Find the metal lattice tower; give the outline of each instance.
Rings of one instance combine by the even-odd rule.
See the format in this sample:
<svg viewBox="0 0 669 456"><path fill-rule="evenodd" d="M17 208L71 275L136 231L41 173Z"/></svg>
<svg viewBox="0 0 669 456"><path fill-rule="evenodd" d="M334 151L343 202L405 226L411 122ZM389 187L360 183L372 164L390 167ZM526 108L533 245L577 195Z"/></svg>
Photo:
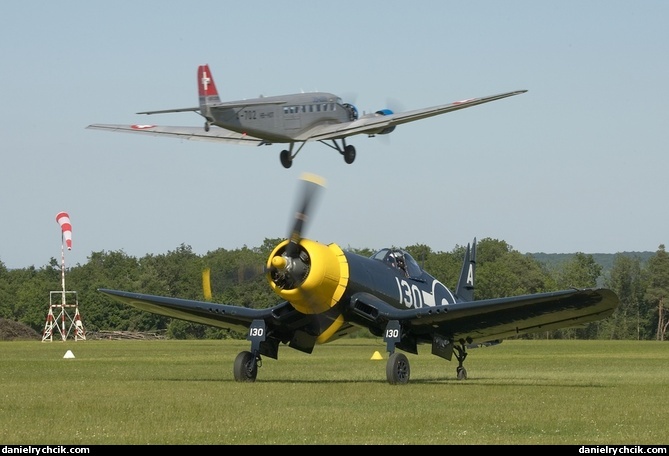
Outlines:
<svg viewBox="0 0 669 456"><path fill-rule="evenodd" d="M75 341L86 340L85 331L78 306L77 291L66 291L65 282L65 257L64 253L65 245L63 242L61 249L61 278L62 290L50 292L50 299L49 308L43 333L42 341L53 341L54 332L59 334L62 341L66 341L68 337L72 336Z"/></svg>

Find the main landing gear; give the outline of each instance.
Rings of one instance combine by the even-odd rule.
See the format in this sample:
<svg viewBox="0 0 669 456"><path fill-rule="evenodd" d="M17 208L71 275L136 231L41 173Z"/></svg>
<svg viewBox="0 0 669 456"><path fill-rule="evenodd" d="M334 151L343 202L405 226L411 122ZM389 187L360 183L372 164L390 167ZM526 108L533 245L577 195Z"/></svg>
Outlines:
<svg viewBox="0 0 669 456"><path fill-rule="evenodd" d="M345 138L341 138L341 147L334 138L331 144L327 143L323 141L319 141L327 146L336 150L344 157L344 161L348 164L352 164L356 157L356 148L352 145L347 145Z"/></svg>
<svg viewBox="0 0 669 456"><path fill-rule="evenodd" d="M402 353L395 351L396 347L400 347L413 353L417 353L416 344L405 333L399 321L389 321L384 332L384 340L387 345L387 350L390 354L386 366L386 374L388 383L393 385L398 384L408 384L410 377L410 365L407 357ZM467 355L466 349L467 343L471 343L471 339L466 340L460 340L457 344L452 341L443 339L437 337L433 342L432 350L432 354L441 357L450 361L454 354L458 362L456 370L456 376L457 380L467 380L467 372L463 365Z"/></svg>
<svg viewBox="0 0 669 456"><path fill-rule="evenodd" d="M258 368L262 365L262 361L259 355L255 355L249 351L242 351L237 356L234 363L233 371L235 380L239 382L255 382L258 372Z"/></svg>
<svg viewBox="0 0 669 456"><path fill-rule="evenodd" d="M394 352L389 357L386 367L386 373L388 384L407 384L410 377L410 366L407 356L399 352ZM456 376L457 380L467 380L467 369L462 365L467 355L464 344L459 346L454 346L453 350L457 360L458 360L458 365L456 369Z"/></svg>
<svg viewBox="0 0 669 456"><path fill-rule="evenodd" d="M410 375L410 366L407 357L403 353L395 352L390 355L390 356L387 362L386 369L387 381L391 384L404 384L408 383Z"/></svg>
<svg viewBox="0 0 669 456"><path fill-rule="evenodd" d="M348 164L352 164L355 159L356 155L356 151L355 147L351 145L346 145L344 151L342 154L344 157L345 162Z"/></svg>
<svg viewBox="0 0 669 456"><path fill-rule="evenodd" d="M341 146L334 140L332 140L333 145L323 141L319 141L327 146L336 150L343 156L344 160L347 164L352 164L356 157L356 148L352 145L346 145L345 139L341 139ZM289 149L282 150L280 154L280 161L283 167L287 169L291 167L293 160L306 143L303 142L293 154L294 143L290 143Z"/></svg>
<svg viewBox="0 0 669 456"><path fill-rule="evenodd" d="M258 368L262 366L261 352L268 356L276 358L276 350L278 350L278 346L270 344L265 346L265 351L262 350L261 346L267 343L267 332L264 320L254 320L251 324L247 340L251 340L251 347L250 351L243 351L238 354L234 361L233 370L234 377L237 382L255 382L258 372ZM274 351L267 350L274 347Z"/></svg>
<svg viewBox="0 0 669 456"><path fill-rule="evenodd" d="M289 150L283 150L280 154L280 160L283 167L287 169L291 167L292 165L292 158L291 154Z"/></svg>

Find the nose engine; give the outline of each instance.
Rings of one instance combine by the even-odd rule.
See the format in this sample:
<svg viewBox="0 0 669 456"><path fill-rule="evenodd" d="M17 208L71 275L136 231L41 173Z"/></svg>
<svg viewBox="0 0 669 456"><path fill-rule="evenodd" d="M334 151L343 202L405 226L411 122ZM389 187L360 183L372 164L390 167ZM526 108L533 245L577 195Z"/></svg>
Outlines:
<svg viewBox="0 0 669 456"><path fill-rule="evenodd" d="M268 259L266 267L266 276L272 290L283 299L290 302L299 312L306 314L316 314L324 312L337 304L343 295L348 283L349 271L345 254L337 244L326 245L306 239L301 239L298 247L300 252L296 255L290 255L287 248L289 241L284 241L277 246Z"/></svg>
<svg viewBox="0 0 669 456"><path fill-rule="evenodd" d="M302 177L303 182L302 197L295 215L294 222L288 238L277 245L270 255L266 264L266 277L273 291L283 299L291 303L295 309L304 314L319 314L335 306L343 295L348 281L348 265L345 254L336 244L325 245L302 237L302 232L317 192L324 185L324 180L318 176L307 174Z"/></svg>
<svg viewBox="0 0 669 456"><path fill-rule="evenodd" d="M359 116L357 108L352 104L346 103L343 105L348 112L349 114L349 120L353 121L358 119Z"/></svg>
<svg viewBox="0 0 669 456"><path fill-rule="evenodd" d="M307 251L300 248L297 257L290 257L286 251L286 242L283 245L276 249L268 261L268 278L275 291L280 290L290 290L294 289L302 284L309 274L311 263L311 259Z"/></svg>

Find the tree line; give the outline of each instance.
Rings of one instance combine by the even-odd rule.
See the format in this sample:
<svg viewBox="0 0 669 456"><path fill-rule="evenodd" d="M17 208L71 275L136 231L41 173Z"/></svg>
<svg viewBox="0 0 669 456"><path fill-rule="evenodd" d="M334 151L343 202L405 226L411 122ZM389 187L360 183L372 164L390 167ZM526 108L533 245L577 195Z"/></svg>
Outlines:
<svg viewBox="0 0 669 456"><path fill-rule="evenodd" d="M164 254L148 254L140 258L132 257L121 251L101 251L91 253L86 263L63 269L54 257L44 266L9 270L0 260L0 317L23 323L41 333L44 329L52 292L66 290L75 291L82 322L86 332L109 331L165 332L169 338L217 338L246 337L241 334L143 312L116 302L99 292L97 288L108 288L191 299L205 300L203 288L203 271L209 270L213 302L260 308L272 306L281 300L271 290L263 273L265 263L272 250L283 239L265 239L262 245L254 248L220 249L201 255L195 254L190 246L183 244ZM477 260L475 299L483 299L553 291L570 288L587 288L602 285L617 293L621 303L612 316L602 321L591 323L582 328L570 328L534 334L526 337L549 338L664 340L669 321L666 298L669 294L669 258L662 244L651 257L643 262L639 256L615 254L611 268L605 272L590 254L577 253L559 264L549 264L538 260L530 254L521 254L504 241L485 237L477 243ZM457 244L451 252L435 252L426 244L403 247L429 272L452 290L456 286L466 247ZM349 248L353 252L367 256L374 254L373 250Z"/></svg>

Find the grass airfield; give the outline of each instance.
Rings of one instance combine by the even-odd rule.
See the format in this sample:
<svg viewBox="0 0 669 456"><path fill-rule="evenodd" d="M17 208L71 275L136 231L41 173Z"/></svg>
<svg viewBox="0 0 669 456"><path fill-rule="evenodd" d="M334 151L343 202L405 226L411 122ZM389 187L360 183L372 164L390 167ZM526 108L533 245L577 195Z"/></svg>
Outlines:
<svg viewBox="0 0 669 456"><path fill-rule="evenodd" d="M411 365L411 379L408 385L388 385L385 372L387 353L381 339L348 339L317 347L310 355L281 346L278 360L264 358L255 383L236 383L231 369L237 353L250 347L249 341L100 341L22 341L0 342L0 441L4 444L169 444L456 444L535 445L539 444L618 445L666 445L669 416L669 342L629 341L508 340L496 346L471 349L465 363L469 379L456 381L456 360L450 362L430 354L430 346L419 346L419 355L407 354ZM69 349L75 358L63 358ZM384 359L372 359L377 350Z"/></svg>

